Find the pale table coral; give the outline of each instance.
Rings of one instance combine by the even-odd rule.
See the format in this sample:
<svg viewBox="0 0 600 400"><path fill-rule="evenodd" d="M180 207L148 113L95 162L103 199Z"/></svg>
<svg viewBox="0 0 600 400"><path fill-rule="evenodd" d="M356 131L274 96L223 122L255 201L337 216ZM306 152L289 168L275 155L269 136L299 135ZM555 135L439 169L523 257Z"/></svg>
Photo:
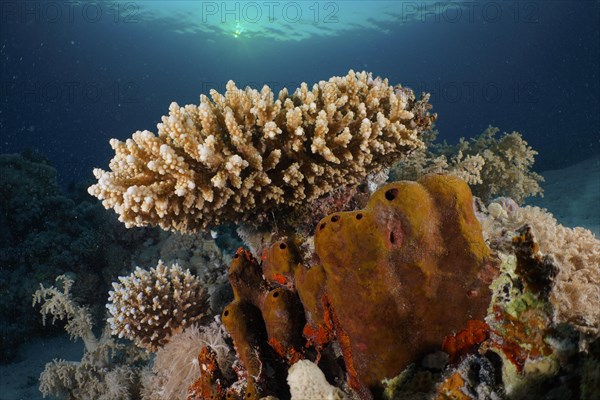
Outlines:
<svg viewBox="0 0 600 400"><path fill-rule="evenodd" d="M169 116L162 117L157 136L148 131L139 131L124 142L114 139L110 142L116 154L110 163L110 172L99 169L93 170L98 182L89 188L89 193L101 199L106 208L113 208L127 226L159 225L165 229L185 232L208 228L229 221L261 224L277 209L290 211L303 206L342 185L357 185L369 174L389 166L406 153L423 145L420 136L435 121L435 115L430 115L427 94L417 100L410 89L390 86L385 79L373 78L369 73L349 71L348 75L319 82L311 87L304 83L290 95L285 88L276 97L266 85L261 91L248 88L239 90L231 80L224 95L211 90L212 100L202 94L199 105L180 106L173 102L169 108Z"/></svg>

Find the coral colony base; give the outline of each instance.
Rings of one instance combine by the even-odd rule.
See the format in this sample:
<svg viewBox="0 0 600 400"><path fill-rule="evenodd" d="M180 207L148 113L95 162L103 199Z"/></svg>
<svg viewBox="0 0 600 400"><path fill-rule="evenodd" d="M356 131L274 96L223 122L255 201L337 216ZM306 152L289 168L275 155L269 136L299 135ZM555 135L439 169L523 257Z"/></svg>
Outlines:
<svg viewBox="0 0 600 400"><path fill-rule="evenodd" d="M225 95L201 96L200 105L180 107L173 102L156 135L138 131L127 142L110 141L116 153L108 171L94 170L98 183L88 188L128 226L154 225L188 234L233 221L246 245L233 254L224 286L224 274L193 274L177 265L161 263L149 270L138 269L113 284L108 306L110 316L100 339L93 334L90 312L71 297L72 279L60 275L56 287L41 287L33 296L43 315L66 321L69 335L83 339L87 349L81 362L52 361L41 375L41 393L67 399L406 399L599 398L600 388L600 243L588 229L561 227L546 210L518 205L528 196L540 194L540 176L530 171L536 152L515 132L497 137L498 129L490 128L480 136L453 146L435 145L427 94L417 99L409 89L390 86L386 80L351 71L348 75L274 96L269 88L240 90L230 81ZM404 180L384 184L390 167L393 177Z"/></svg>

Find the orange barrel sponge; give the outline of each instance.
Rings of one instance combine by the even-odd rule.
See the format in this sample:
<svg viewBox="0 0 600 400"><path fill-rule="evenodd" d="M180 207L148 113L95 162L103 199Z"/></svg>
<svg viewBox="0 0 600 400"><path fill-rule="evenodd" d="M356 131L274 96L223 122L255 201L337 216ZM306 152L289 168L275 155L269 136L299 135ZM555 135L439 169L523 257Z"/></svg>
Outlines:
<svg viewBox="0 0 600 400"><path fill-rule="evenodd" d="M480 225L474 214L470 189L464 181L452 176L433 174L422 178L417 182L404 181L387 184L375 192L363 210L335 213L321 220L316 229L315 247L325 272L325 288L330 306L336 336L342 347L351 386L362 392L366 387L376 393L381 390L381 379L395 377L409 364L428 352L440 348L446 336L465 328L469 320L484 318L492 294L488 286L497 271L490 258L490 252L483 239Z"/></svg>

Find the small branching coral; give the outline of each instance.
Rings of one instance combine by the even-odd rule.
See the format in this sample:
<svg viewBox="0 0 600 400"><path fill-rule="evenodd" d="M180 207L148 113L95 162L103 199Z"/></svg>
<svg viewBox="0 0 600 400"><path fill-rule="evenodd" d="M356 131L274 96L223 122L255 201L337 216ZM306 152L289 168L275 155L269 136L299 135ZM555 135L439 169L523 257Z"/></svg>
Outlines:
<svg viewBox="0 0 600 400"><path fill-rule="evenodd" d="M81 338L85 345L84 356L80 362L60 360L56 359L46 365L40 377L40 390L44 397L50 395L62 399L86 399L117 400L137 398L141 367L147 361L147 357L142 351L115 341L111 337L109 329L105 328L99 339L92 332L92 319L87 308L77 304L71 296L73 280L63 274L55 279L60 288L54 287L47 288L43 286L33 294L33 305L41 304L41 311L44 321L49 314L53 316L52 322L67 319L66 330L73 339Z"/></svg>
<svg viewBox="0 0 600 400"><path fill-rule="evenodd" d="M332 78L314 85L311 90L305 82L291 96L284 88L276 98L267 85L260 91L251 88L239 89L230 80L224 95L211 91L212 101L202 94L199 105L181 107L175 103L170 104L169 116L162 117L157 136L148 131L138 131L125 142L110 140L116 154L110 163L111 172L94 169L98 183L89 188L89 193L101 199L105 208L113 208L127 226L159 225L164 229L185 232L208 228L229 221L261 224L278 208L292 210L301 207L340 186L358 184L369 174L390 166L404 154L423 145L420 135L431 126L436 116L429 113L428 94L417 100L410 89L390 86L386 79L373 79L369 73L350 71L347 76Z"/></svg>
<svg viewBox="0 0 600 400"><path fill-rule="evenodd" d="M415 180L429 173L448 173L464 180L470 185L474 195L481 198L487 203L493 198L499 196L506 196L511 198L521 205L527 197L544 194L539 184L544 178L531 170L537 152L531 148L518 132L506 133L498 138L499 128L489 127L480 135L468 141L462 138L456 146L445 144L433 144L438 134L432 131L424 134L423 138L427 145L404 157L402 161L391 169L390 177L394 180L406 179Z"/></svg>
<svg viewBox="0 0 600 400"><path fill-rule="evenodd" d="M200 281L187 270L183 271L176 263L168 267L159 261L158 265L148 271L138 267L131 275L119 278L119 283L113 283L113 289L109 293L109 303L107 307L111 315L108 320L113 334L133 340L137 346L153 352L168 342L171 336L198 321L204 316L208 308L208 300L206 292Z"/></svg>

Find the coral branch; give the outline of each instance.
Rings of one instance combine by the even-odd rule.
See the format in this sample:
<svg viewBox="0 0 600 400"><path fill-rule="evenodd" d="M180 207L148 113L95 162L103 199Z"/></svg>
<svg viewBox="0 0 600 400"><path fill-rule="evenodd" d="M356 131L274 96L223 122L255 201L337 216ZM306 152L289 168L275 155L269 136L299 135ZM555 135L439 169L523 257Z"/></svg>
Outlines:
<svg viewBox="0 0 600 400"><path fill-rule="evenodd" d="M112 329L113 334L133 340L137 346L153 351L166 344L171 336L198 321L203 317L208 308L207 295L201 283L188 270L184 271L176 264L167 267L159 261L158 266L148 271L138 268L129 276L119 278L120 283L113 283L114 290L110 291L108 309L111 315L108 321Z"/></svg>
<svg viewBox="0 0 600 400"><path fill-rule="evenodd" d="M127 226L159 225L167 230L194 231L218 225L226 221L260 223L275 208L296 209L342 185L358 184L370 173L388 167L409 151L422 146L421 133L430 128L436 116L429 114L428 95L423 95L418 101L410 89L390 86L386 80L374 79L367 73L350 71L347 76L332 78L314 85L311 89L304 83L290 96L285 88L276 98L267 85L260 91L248 88L239 90L231 80L224 95L211 91L212 101L202 94L199 105L180 106L172 102L168 114L158 126L158 136L148 131L139 131L124 142L114 139L110 142L116 154L110 163L111 172L94 169L98 183L89 188L89 193L101 199L105 208L113 208Z"/></svg>

